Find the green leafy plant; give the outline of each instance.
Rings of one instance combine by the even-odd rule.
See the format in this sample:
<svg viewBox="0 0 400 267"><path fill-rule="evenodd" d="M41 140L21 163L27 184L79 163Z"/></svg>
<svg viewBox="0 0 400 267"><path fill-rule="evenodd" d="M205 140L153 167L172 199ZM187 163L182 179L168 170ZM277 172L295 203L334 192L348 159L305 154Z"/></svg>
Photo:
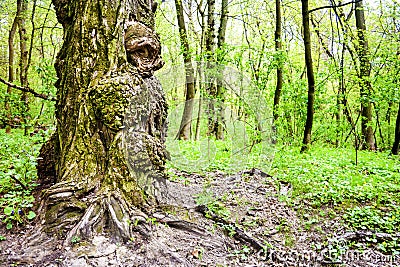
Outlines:
<svg viewBox="0 0 400 267"><path fill-rule="evenodd" d="M231 254L229 255L238 257L242 260L246 260L250 254L251 253L251 249L248 246L244 245L243 244L242 249L238 250L233 250Z"/></svg>
<svg viewBox="0 0 400 267"><path fill-rule="evenodd" d="M4 132L0 132L0 142L5 145L0 147L0 220L5 223L7 229L11 229L16 224L24 224L35 218L36 214L32 210L34 199L32 192L36 185L36 159L41 143L39 137L33 136L24 136L21 131L17 131L11 135L4 134Z"/></svg>
<svg viewBox="0 0 400 267"><path fill-rule="evenodd" d="M383 211L375 207L369 206L364 207L357 207L350 209L345 213L343 217L346 221L353 229L358 230L371 231L377 233L383 233L394 234L393 238L386 240L381 240L375 237L367 237L366 240L368 244L375 246L383 252L400 253L400 242L399 238L394 235L400 231L400 206L393 206L389 207L390 210Z"/></svg>
<svg viewBox="0 0 400 267"><path fill-rule="evenodd" d="M202 193L196 196L196 203L199 205L205 205L208 209L208 216L211 216L210 212L211 213L226 220L230 218L231 214L228 208L220 201L216 198L214 196L212 192L208 190L204 190Z"/></svg>
<svg viewBox="0 0 400 267"><path fill-rule="evenodd" d="M71 243L74 244L78 244L81 240L82 239L78 236L73 236L71 239Z"/></svg>

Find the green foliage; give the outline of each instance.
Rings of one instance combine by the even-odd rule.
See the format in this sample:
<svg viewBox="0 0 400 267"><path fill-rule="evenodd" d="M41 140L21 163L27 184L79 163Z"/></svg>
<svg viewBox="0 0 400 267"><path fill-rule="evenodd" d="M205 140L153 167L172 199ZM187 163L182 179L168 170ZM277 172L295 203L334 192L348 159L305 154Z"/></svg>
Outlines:
<svg viewBox="0 0 400 267"><path fill-rule="evenodd" d="M243 244L242 249L238 250L233 250L230 254L230 256L237 257L241 259L242 260L246 260L249 256L251 252L251 250L248 246L244 245Z"/></svg>
<svg viewBox="0 0 400 267"><path fill-rule="evenodd" d="M343 217L350 227L356 230L373 231L371 232L393 234L393 237L386 240L380 240L375 236L371 237L367 237L368 244L376 246L382 251L388 253L400 253L400 238L395 236L400 230L400 205L389 205L383 210L376 207L368 206L351 208L345 213Z"/></svg>
<svg viewBox="0 0 400 267"><path fill-rule="evenodd" d="M229 219L231 215L230 211L229 210L224 204L224 203L219 200L214 196L212 192L208 190L204 190L202 193L196 196L196 203L199 205L204 205L208 208L208 212L209 212L208 216L215 215L225 220L225 221Z"/></svg>
<svg viewBox="0 0 400 267"><path fill-rule="evenodd" d="M398 159L389 157L385 153L359 152L359 164L355 165L355 156L354 151L347 149L336 149L325 147L316 147L306 154L301 154L296 151L297 148L283 148L277 153L274 165L276 174L281 180L292 183L293 189L293 198L304 199L308 199L316 207L328 204L364 204L372 201L382 205L393 202L398 202L400 198L400 174L399 170Z"/></svg>
<svg viewBox="0 0 400 267"><path fill-rule="evenodd" d="M282 181L291 183L293 190L292 195L286 199L290 204L304 206L311 204L323 218L326 212L319 209L327 209L328 213L342 214L344 222L349 229L369 231L380 233L394 234L400 232L400 169L397 158L388 156L386 153L359 151L359 164L355 165L355 156L354 151L347 149L336 149L325 147L315 147L307 154L300 154L298 148L282 148L276 155L273 173ZM381 240L374 238L368 238L367 243L375 246L383 252L394 252L400 250L399 241L395 238L388 240ZM303 214L305 220L304 225L309 231L313 224L318 223L318 215ZM328 249L339 257L344 249L330 243ZM355 244L347 244L350 246Z"/></svg>
<svg viewBox="0 0 400 267"><path fill-rule="evenodd" d="M236 139L225 141L210 139L209 140L203 139L200 141L193 141L175 140L169 144L167 141L167 148L172 156L172 160L167 162L167 167L183 170L189 172L201 173L218 170L228 173L234 173L238 171L255 167L262 169L268 170L273 160L275 150L272 145L264 143L250 143L245 147L240 147L241 140L238 136ZM178 178L172 175L173 179L184 179Z"/></svg>
<svg viewBox="0 0 400 267"><path fill-rule="evenodd" d="M345 213L344 218L348 223L352 227L356 229L367 230L386 233L395 233L400 231L400 206L394 205L384 211L372 206L357 207L350 209Z"/></svg>
<svg viewBox="0 0 400 267"><path fill-rule="evenodd" d="M3 144L0 148L0 220L6 224L7 229L11 229L14 224L20 224L25 223L35 218L36 214L32 210L34 199L32 192L36 185L36 158L43 140L43 137L35 135L32 137L25 137L22 132L16 131L11 135L5 134L2 129L0 132L0 143Z"/></svg>
<svg viewBox="0 0 400 267"><path fill-rule="evenodd" d="M56 79L56 74L54 68L54 63L56 54L61 44L62 30L60 26L57 22L55 11L51 6L51 0L44 0L42 1L26 1L28 5L28 9L22 16L25 20L26 40L29 60L28 73L28 81L29 87L38 93L55 96L55 90L54 83ZM28 93L28 104L22 98L23 93L19 89L12 88L11 93L7 93L7 86L2 83L0 85L0 106L4 108L6 101L11 109L0 108L0 128L4 128L7 124L13 127L20 127L27 126L31 128L40 125L51 125L53 120L54 108L54 102L44 100L34 97ZM8 60L10 56L8 46L9 35L16 13L16 1L5 0L0 3L1 12L0 17L1 24L0 31L0 76L8 81L9 71ZM13 83L20 86L20 62L21 53L19 43L18 27L14 38L14 62L13 66L14 78ZM36 27L32 36L32 26ZM37 8L32 8L34 3ZM27 125L23 125L25 121Z"/></svg>
<svg viewBox="0 0 400 267"><path fill-rule="evenodd" d="M81 240L82 239L78 236L73 236L71 239L71 243L74 244L79 244L79 243Z"/></svg>

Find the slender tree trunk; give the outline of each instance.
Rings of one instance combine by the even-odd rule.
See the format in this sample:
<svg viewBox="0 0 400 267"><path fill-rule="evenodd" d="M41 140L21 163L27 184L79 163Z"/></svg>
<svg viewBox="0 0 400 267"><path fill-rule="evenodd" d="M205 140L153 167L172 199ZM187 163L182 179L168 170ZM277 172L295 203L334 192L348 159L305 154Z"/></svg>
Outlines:
<svg viewBox="0 0 400 267"><path fill-rule="evenodd" d="M106 231L116 240L128 240L135 235L135 231L146 218L142 211L154 202L161 193L160 188L164 180L162 171L166 156L164 147L166 112L166 102L160 85L153 72L161 67L163 62L160 57L160 42L154 31L154 17L155 5L153 1L121 0L111 1L83 0L53 0L58 20L64 28L64 41L55 65L58 77L56 84L57 89L56 115L57 129L51 141L43 146L38 167L39 181L42 177L43 171L53 168L56 174L53 185L42 193L42 201L38 212L43 229L49 235L62 237L68 245L74 235L87 239L97 233Z"/></svg>
<svg viewBox="0 0 400 267"><path fill-rule="evenodd" d="M400 103L399 101L399 106L397 116L395 130L395 138L391 152L393 153L391 154L397 155L399 154L400 136Z"/></svg>
<svg viewBox="0 0 400 267"><path fill-rule="evenodd" d="M205 47L206 59L208 62L211 58L214 51L215 41L215 19L214 15L215 9L215 0L207 0L207 26L205 36Z"/></svg>
<svg viewBox="0 0 400 267"><path fill-rule="evenodd" d="M190 139L191 133L192 117L194 104L195 90L195 78L194 71L187 34L184 18L182 0L175 0L176 10L180 36L180 40L183 52L184 63L186 83L185 84L185 102L184 109L179 130L177 138L186 140Z"/></svg>
<svg viewBox="0 0 400 267"><path fill-rule="evenodd" d="M18 24L18 20L21 13L21 7L22 3L21 0L17 0L17 11L11 28L9 32L8 43L8 81L11 83L15 82L14 81L14 53L15 55L14 48L14 40ZM11 86L7 86L7 92L5 98L5 108L7 116L7 120L6 133L11 133L11 125L12 117L11 119L12 113L11 108L9 103L12 90Z"/></svg>
<svg viewBox="0 0 400 267"><path fill-rule="evenodd" d="M25 87L29 87L28 80L28 60L27 39L28 41L26 26L26 18L28 6L28 1L21 0L21 12L18 20L18 24L20 41L20 61L19 65L20 75L20 82L21 86ZM23 92L21 98L22 103L23 101L22 114L22 121L24 128L24 135L27 135L29 127L28 124L29 100L27 92Z"/></svg>
<svg viewBox="0 0 400 267"><path fill-rule="evenodd" d="M359 76L360 93L361 103L361 118L362 142L362 148L364 149L375 150L376 148L372 126L372 104L370 100L371 86L369 79L371 70L371 66L370 62L368 58L368 43L365 35L366 31L365 18L364 13L363 2L359 1L355 4L356 8L355 13L358 38L359 43L357 49L360 67Z"/></svg>
<svg viewBox="0 0 400 267"><path fill-rule="evenodd" d="M308 0L302 0L302 16L304 36L305 57L306 69L307 71L308 89L307 116L304 130L303 143L301 150L301 152L306 151L311 143L311 135L313 123L314 110L315 86L315 81L313 68L313 64L311 50L311 41L310 24L308 8Z"/></svg>
<svg viewBox="0 0 400 267"><path fill-rule="evenodd" d="M279 57L278 60L276 77L277 79L276 83L276 87L274 97L273 113L274 121L276 121L279 117L279 112L278 112L281 93L282 92L283 78L283 72L281 56L282 50L282 39L281 41L282 24L281 5L280 0L276 0L275 3L276 20L275 33L275 51Z"/></svg>
<svg viewBox="0 0 400 267"><path fill-rule="evenodd" d="M388 103L388 107L386 113L385 119L389 127L390 127L391 123L391 115L393 106L393 102L391 99ZM391 131L387 131L387 139L390 140L391 140Z"/></svg>
<svg viewBox="0 0 400 267"><path fill-rule="evenodd" d="M219 141L224 139L225 111L224 103L225 91L226 90L223 85L220 75L217 75L217 82L216 103L217 105L216 110L216 126L215 124L216 129L214 130L216 137ZM219 50L219 56L216 61L221 65L221 73L223 73L224 69L223 65L225 44L226 31L228 19L228 0L222 0L221 7L220 26L218 30L217 43L217 47Z"/></svg>
<svg viewBox="0 0 400 267"><path fill-rule="evenodd" d="M214 15L215 9L215 0L207 0L207 26L205 36L205 51L206 70L206 78L205 76L207 86L206 91L207 91L208 105L207 111L208 119L208 135L212 135L216 136L216 119L216 112L215 101L217 93L217 88L214 74L207 74L214 71L215 64L213 56L214 52L215 44L215 19Z"/></svg>

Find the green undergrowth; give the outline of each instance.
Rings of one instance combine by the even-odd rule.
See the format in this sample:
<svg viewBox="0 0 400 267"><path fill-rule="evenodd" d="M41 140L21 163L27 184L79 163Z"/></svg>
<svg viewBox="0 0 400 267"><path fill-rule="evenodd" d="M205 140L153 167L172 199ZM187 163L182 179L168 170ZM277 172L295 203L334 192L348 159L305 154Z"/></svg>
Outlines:
<svg viewBox="0 0 400 267"><path fill-rule="evenodd" d="M341 216L343 222L349 230L357 231L357 230L391 234L395 236L400 232L400 158L396 156L389 156L389 153L381 152L358 151L358 163L353 149L321 147L314 146L308 153L300 154L298 148L283 147L277 151L271 173L281 181L292 184L292 190L291 195L285 197L286 202L294 206L301 207L300 212L307 208L307 213L313 212L319 216L306 215L311 219L306 221L306 226L319 221L315 218L324 219L330 219L326 214ZM371 246L375 246L383 252L400 253L400 240L395 237L392 239L382 240L375 238L368 238L367 243Z"/></svg>
<svg viewBox="0 0 400 267"><path fill-rule="evenodd" d="M334 205L341 204L366 204L372 202L378 206L390 204L399 204L400 200L400 159L397 157L392 157L385 153L360 151L358 157L358 164L355 163L355 156L354 151L347 149L339 149L320 147L315 147L308 153L300 154L297 148L286 148L276 154L272 172L281 180L292 183L293 189L293 195L303 199L309 199L314 207L318 207L325 204L330 204Z"/></svg>
<svg viewBox="0 0 400 267"><path fill-rule="evenodd" d="M24 136L23 131L14 129L11 134L6 134L4 130L0 130L0 218L1 222L5 224L7 229L10 229L16 225L25 223L37 216L32 210L34 199L32 192L36 185L37 174L36 173L36 159L39 153L40 148L45 139L46 133L42 132L31 136Z"/></svg>
<svg viewBox="0 0 400 267"><path fill-rule="evenodd" d="M167 167L182 170L191 173L205 173L218 170L227 173L235 173L242 170L254 168L267 169L271 166L275 152L275 148L271 144L266 142L258 143L248 143L244 144L242 140L230 140L224 141L205 138L199 141L167 140L166 145L168 151L171 156L171 160L167 162Z"/></svg>
<svg viewBox="0 0 400 267"><path fill-rule="evenodd" d="M172 147L171 161L167 163L167 168L174 168L189 172L205 173L217 170L228 172L243 170L253 167L258 167L274 176L284 185L290 184L291 188L288 193L280 195L281 199L301 212L306 231L323 220L339 217L348 230L358 230L392 235L394 238L387 239L368 237L367 244L387 253L400 253L400 241L396 236L400 231L400 158L384 152L359 151L357 165L354 150L343 148L334 148L314 145L309 152L301 154L298 147L280 146L276 148L256 146L242 153L232 153L236 145L214 140L213 144L178 141L179 147ZM22 131L16 130L10 135L5 134L4 130L0 130L0 219L10 230L14 225L25 223L37 216L32 210L34 199L32 192L36 185L36 160L40 148L48 133L36 134L32 136L23 136ZM221 212L223 216L229 216L222 207L220 202L210 202L208 198L202 199L197 200L206 202L210 210ZM179 174L171 177L180 181ZM271 158L275 153L275 158L271 166ZM183 177L182 183L190 182ZM175 159L174 153L181 156Z"/></svg>
<svg viewBox="0 0 400 267"><path fill-rule="evenodd" d="M354 149L346 148L336 148L314 145L308 153L299 153L301 147L277 146L274 160L271 167L269 158L274 154L264 148L244 153L240 156L246 160L232 159L231 148L235 147L220 141L212 143L215 148L213 154L208 153L207 146L202 147L194 142L178 141L179 148L173 148L179 152L180 158L174 158L168 163L168 167L183 170L189 172L205 173L209 171L219 170L228 173L232 171L231 165L236 170L244 170L253 167L258 167L276 177L280 184L286 185L290 184L291 191L278 196L284 201L298 210L300 216L303 220L305 229L309 230L321 222L339 218L348 231L364 231L375 233L384 233L394 236L386 240L370 237L363 241L369 246L374 246L384 253L400 253L400 241L396 236L400 231L400 158L383 152L358 151L357 162ZM180 181L188 182L186 178L173 175L173 179ZM264 158L269 160L251 160L263 154L259 152L265 152ZM206 162L208 155L212 155L210 162ZM353 241L352 246L357 245ZM320 227L319 231L324 232Z"/></svg>

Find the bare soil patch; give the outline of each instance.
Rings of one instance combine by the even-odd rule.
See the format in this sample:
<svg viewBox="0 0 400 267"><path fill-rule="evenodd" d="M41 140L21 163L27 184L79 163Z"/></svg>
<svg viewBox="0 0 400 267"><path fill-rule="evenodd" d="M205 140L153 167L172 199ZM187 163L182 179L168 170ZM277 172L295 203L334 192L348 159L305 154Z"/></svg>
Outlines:
<svg viewBox="0 0 400 267"><path fill-rule="evenodd" d="M305 204L298 206L289 206L283 199L291 196L291 185L283 183L256 168L231 175L226 175L220 172L212 172L205 175L191 174L175 171L174 179L166 181L164 193L156 208L143 210L147 220L137 225L138 230L128 243L124 244L112 239L105 233L90 240L81 240L77 236L72 244L63 244L63 241L52 238L40 232L40 222L8 231L2 225L0 235L5 236L6 240L0 242L0 266L55 266L59 267L108 266L400 266L400 257L385 255L365 247L363 253L350 250L338 256L333 252L341 247L349 240L334 238L340 236L345 236L346 230L338 217L328 217L305 227L306 218L315 211ZM37 236L41 236L41 243L29 241L38 240ZM202 200L208 200L208 204L200 204Z"/></svg>

